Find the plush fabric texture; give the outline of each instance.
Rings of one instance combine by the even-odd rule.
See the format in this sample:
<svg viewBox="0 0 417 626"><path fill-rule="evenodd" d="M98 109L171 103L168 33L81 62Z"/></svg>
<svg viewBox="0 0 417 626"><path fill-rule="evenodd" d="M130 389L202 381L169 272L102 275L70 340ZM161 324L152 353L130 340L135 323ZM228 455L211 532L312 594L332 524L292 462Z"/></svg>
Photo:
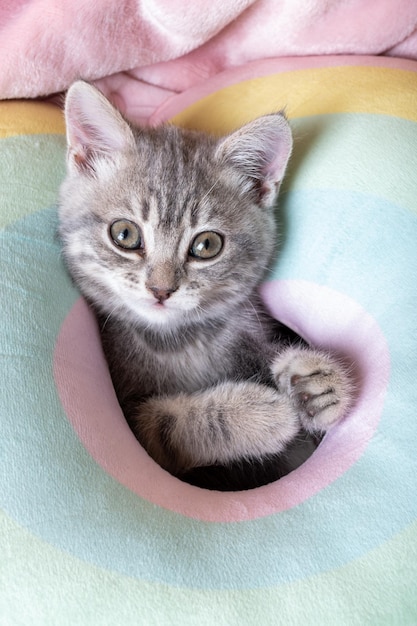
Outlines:
<svg viewBox="0 0 417 626"><path fill-rule="evenodd" d="M168 98L191 87L224 70L264 58L314 55L349 54L371 55L384 54L417 60L417 3L413 0L237 0L232 2L197 0L192 2L163 0L102 0L98 3L78 0L3 0L0 9L0 99L45 96L65 90L75 79L97 80L99 86L131 120L146 120L158 106Z"/></svg>
<svg viewBox="0 0 417 626"><path fill-rule="evenodd" d="M280 481L252 491L231 493L210 492L186 485L167 474L149 458L126 426L114 395L93 318L65 272L56 235L56 195L64 172L65 144L62 114L54 105L8 101L0 104L0 414L2 419L1 622L9 625L204 624L413 624L417 622L417 467L416 454L417 298L415 286L417 271L417 110L415 106L417 63L364 58L316 59L290 65L281 60L256 63L223 75L164 104L153 116L154 124L171 117L178 124L222 133L262 113L285 107L295 135L295 147L277 215L281 232L281 253L261 291L269 310L312 342L349 354L356 364L358 401L346 419L327 436L307 463Z"/></svg>

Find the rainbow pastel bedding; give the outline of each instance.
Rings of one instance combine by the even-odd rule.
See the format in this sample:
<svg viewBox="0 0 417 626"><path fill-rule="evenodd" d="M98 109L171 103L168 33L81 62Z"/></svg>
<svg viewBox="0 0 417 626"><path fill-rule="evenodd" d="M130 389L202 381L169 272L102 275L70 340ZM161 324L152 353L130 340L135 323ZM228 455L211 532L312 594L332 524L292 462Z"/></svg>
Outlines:
<svg viewBox="0 0 417 626"><path fill-rule="evenodd" d="M152 124L171 119L176 123L213 132L225 132L260 114L285 107L294 132L295 148L277 215L282 233L281 253L261 293L274 315L315 344L342 349L356 361L362 377L358 400L348 417L326 437L311 458L300 468L275 483L247 492L224 493L207 491L182 483L159 468L146 454L127 427L115 398L92 315L65 273L56 236L56 196L64 172L65 142L61 111L48 103L0 102L0 372L2 538L0 623L10 625L264 624L411 625L417 621L417 62L369 57L259 61L225 73L164 103L152 116Z"/></svg>

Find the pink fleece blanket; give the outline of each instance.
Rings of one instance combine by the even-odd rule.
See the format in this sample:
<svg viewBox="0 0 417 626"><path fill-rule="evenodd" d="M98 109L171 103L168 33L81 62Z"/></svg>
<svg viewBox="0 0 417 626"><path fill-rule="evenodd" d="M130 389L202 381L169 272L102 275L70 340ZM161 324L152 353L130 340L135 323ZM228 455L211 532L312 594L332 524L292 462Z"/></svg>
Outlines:
<svg viewBox="0 0 417 626"><path fill-rule="evenodd" d="M336 54L385 54L417 59L417 0L209 0L103 0L96 2L85 0L2 0L0 4L0 98L29 98L45 96L63 91L78 77L95 82L132 121L145 122L156 108L174 93L179 93L221 71L251 61L270 57Z"/></svg>

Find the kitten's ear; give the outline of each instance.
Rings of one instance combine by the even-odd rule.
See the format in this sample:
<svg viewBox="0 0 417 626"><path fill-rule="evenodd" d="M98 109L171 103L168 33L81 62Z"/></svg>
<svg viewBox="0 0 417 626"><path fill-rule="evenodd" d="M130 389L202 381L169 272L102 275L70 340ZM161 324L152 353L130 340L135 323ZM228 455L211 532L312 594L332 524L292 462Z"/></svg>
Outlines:
<svg viewBox="0 0 417 626"><path fill-rule="evenodd" d="M68 165L70 169L74 169L79 172L90 174L95 172L100 159L113 160L118 153L128 150L134 146L133 134L128 124L101 92L91 85L82 81L77 81L69 89L66 97L65 112L68 148Z"/></svg>
<svg viewBox="0 0 417 626"><path fill-rule="evenodd" d="M256 199L261 206L271 206L274 202L278 193L292 149L292 135L288 122L282 113L263 116L254 120L220 141L216 151L216 156L224 163L228 163L236 168L242 174L242 183L247 190L256 194Z"/></svg>

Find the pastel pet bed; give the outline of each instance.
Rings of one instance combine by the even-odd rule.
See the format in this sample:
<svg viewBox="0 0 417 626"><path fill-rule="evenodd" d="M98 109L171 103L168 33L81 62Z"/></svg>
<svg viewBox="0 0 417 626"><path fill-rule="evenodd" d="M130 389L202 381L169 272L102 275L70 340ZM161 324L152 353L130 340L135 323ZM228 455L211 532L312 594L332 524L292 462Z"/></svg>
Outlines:
<svg viewBox="0 0 417 626"><path fill-rule="evenodd" d="M295 149L277 213L281 234L281 253L261 292L272 313L313 343L346 353L356 364L358 399L349 416L326 437L306 464L275 483L251 491L230 493L203 490L178 481L158 467L142 449L126 425L115 398L93 318L65 272L56 235L56 196L64 172L65 144L62 114L51 105L23 102L0 103L0 261L1 307L0 362L2 438L2 533L0 622L8 625L161 624L415 624L417 620L417 397L417 63L385 59L328 57L319 59L265 61L224 73L203 86L173 98L152 116L155 124L172 117L177 124L218 133L228 131L262 113L285 108L294 131Z"/></svg>

